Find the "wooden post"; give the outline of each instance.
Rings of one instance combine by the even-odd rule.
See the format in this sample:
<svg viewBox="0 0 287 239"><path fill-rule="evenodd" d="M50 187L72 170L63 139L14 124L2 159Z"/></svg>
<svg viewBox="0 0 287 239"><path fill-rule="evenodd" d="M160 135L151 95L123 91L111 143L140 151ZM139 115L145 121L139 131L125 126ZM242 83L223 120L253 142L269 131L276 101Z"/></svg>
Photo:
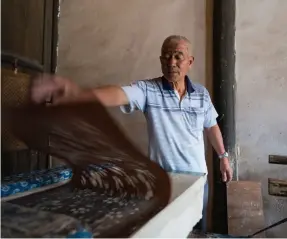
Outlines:
<svg viewBox="0 0 287 239"><path fill-rule="evenodd" d="M213 85L214 105L219 115L218 119L218 123L223 135L225 147L229 154L233 168L235 178L237 178L235 132L235 116L234 111L235 105L235 101L234 97L235 93L235 41L235 14L236 0L215 0L213 3ZM228 233L227 212L227 195L226 184L221 181L221 175L219 166L220 162L215 151L214 154L213 183L213 232L225 234Z"/></svg>

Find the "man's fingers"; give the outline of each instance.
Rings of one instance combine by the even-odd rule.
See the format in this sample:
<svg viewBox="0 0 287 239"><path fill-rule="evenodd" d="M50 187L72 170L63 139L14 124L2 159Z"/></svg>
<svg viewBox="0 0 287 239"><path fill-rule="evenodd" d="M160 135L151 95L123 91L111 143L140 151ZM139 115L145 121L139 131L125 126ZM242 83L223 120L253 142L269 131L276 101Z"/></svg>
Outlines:
<svg viewBox="0 0 287 239"><path fill-rule="evenodd" d="M57 84L53 81L52 77L47 75L42 75L35 79L34 78L31 88L31 99L36 103L42 103L50 100L53 94L58 88Z"/></svg>
<svg viewBox="0 0 287 239"><path fill-rule="evenodd" d="M227 181L227 177L226 172L227 171L222 172L222 178L223 182L226 182Z"/></svg>
<svg viewBox="0 0 287 239"><path fill-rule="evenodd" d="M227 176L227 180L229 183L232 179L232 169L227 170L227 174L226 172Z"/></svg>

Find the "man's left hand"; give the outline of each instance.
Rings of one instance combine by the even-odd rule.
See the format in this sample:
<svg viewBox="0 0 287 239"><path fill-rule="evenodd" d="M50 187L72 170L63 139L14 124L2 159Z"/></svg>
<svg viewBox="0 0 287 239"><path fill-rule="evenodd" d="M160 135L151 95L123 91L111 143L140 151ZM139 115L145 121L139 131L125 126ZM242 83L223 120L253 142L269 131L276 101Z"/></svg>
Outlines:
<svg viewBox="0 0 287 239"><path fill-rule="evenodd" d="M220 169L222 176L223 183L224 182L230 182L232 179L232 173L233 175L232 169L230 165L229 160L228 158L224 158L220 159Z"/></svg>

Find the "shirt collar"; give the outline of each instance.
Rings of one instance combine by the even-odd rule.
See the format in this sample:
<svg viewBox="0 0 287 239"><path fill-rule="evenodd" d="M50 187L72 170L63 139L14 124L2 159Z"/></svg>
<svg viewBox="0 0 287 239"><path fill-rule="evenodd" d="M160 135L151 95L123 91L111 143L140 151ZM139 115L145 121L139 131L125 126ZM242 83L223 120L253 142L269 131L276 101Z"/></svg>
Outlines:
<svg viewBox="0 0 287 239"><path fill-rule="evenodd" d="M187 91L189 94L194 92L195 91L192 85L192 83L188 76L185 76L185 82L187 87ZM166 80L164 76L162 76L162 81L163 89L166 90L173 90L173 89L170 83Z"/></svg>

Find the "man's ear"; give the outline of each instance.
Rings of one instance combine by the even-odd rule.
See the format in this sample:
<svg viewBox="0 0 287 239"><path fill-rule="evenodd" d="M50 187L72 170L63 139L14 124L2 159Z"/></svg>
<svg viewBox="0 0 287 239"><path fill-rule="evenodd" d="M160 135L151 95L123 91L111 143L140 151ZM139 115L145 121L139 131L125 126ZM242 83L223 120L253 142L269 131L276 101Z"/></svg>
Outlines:
<svg viewBox="0 0 287 239"><path fill-rule="evenodd" d="M192 65L194 61L194 57L192 56L191 55L189 61L190 67Z"/></svg>

